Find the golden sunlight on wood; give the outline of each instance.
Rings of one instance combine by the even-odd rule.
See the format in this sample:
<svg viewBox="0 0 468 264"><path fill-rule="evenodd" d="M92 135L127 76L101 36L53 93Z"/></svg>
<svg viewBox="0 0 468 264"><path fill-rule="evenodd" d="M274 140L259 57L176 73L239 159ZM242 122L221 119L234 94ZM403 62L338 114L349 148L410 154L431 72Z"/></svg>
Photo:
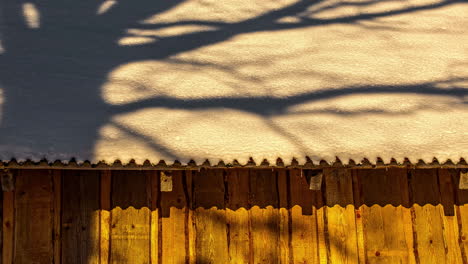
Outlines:
<svg viewBox="0 0 468 264"><path fill-rule="evenodd" d="M143 208L137 209L130 207L123 209L118 207L111 210L111 219L110 242L112 249L110 256L110 263L129 263L130 259L127 258L135 259L135 263L148 263L150 258L149 254L150 244L150 210L147 208Z"/></svg>
<svg viewBox="0 0 468 264"><path fill-rule="evenodd" d="M161 170L142 171L130 170L87 170L59 169L49 170L21 169L15 170L16 184L14 192L3 192L2 209L2 263L83 263L96 264L129 263L350 263L466 263L467 210L468 192L455 189L460 179L460 169L419 169L388 166L383 168L354 169L330 167L322 169L324 185L318 190L310 190L304 175L311 175L312 170L292 168L204 168L200 170L173 170L174 189L170 192L162 192L159 178Z"/></svg>

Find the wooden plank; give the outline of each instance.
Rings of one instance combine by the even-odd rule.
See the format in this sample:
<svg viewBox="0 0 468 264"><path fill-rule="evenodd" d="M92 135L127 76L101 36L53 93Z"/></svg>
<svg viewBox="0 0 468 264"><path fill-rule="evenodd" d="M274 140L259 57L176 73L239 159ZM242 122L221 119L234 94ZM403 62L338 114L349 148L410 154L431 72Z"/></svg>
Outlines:
<svg viewBox="0 0 468 264"><path fill-rule="evenodd" d="M356 230L355 216L352 185L352 179L350 171L346 169L327 168L323 170L325 184L326 210L326 232L328 235L326 239L327 243L328 259L329 263L358 263L358 252Z"/></svg>
<svg viewBox="0 0 468 264"><path fill-rule="evenodd" d="M353 192L353 198L355 209L356 232L358 251L358 260L360 264L366 263L366 255L365 238L363 228L362 210L363 206L362 199L362 186L360 182L360 178L359 171L354 169L350 170L352 178Z"/></svg>
<svg viewBox="0 0 468 264"><path fill-rule="evenodd" d="M0 255L2 256L0 259L0 264L4 263L3 262L3 192L4 191L0 192L0 221L2 224L0 227Z"/></svg>
<svg viewBox="0 0 468 264"><path fill-rule="evenodd" d="M410 209L403 207L409 203L403 199L408 195L401 192L407 192L406 184L407 170L398 168L389 168L387 169L377 169L363 170L359 171L360 180L362 187L362 195L361 199L364 204L361 210L363 221L363 229L366 245L366 258L369 263L415 263L415 257L413 253L412 231L405 222L410 218Z"/></svg>
<svg viewBox="0 0 468 264"><path fill-rule="evenodd" d="M455 191L457 187L453 183L453 175L454 170L444 169L438 169L437 171L439 183L441 205L443 208L444 215L442 215L443 221L447 260L451 262L462 262L462 255L461 248L459 242L460 238L459 233L460 232L459 227L457 216L455 214Z"/></svg>
<svg viewBox="0 0 468 264"><path fill-rule="evenodd" d="M147 187L149 183L149 178L145 172L141 171L114 171L112 174L112 193L111 230L110 243L112 246L110 250L110 263L133 263L137 264L150 262L150 216L151 214L149 209Z"/></svg>
<svg viewBox="0 0 468 264"><path fill-rule="evenodd" d="M440 198L441 204L444 210L444 214L447 216L455 216L455 193L454 193L456 186L453 185L452 175L451 170L447 169L438 169L438 177L440 193Z"/></svg>
<svg viewBox="0 0 468 264"><path fill-rule="evenodd" d="M54 225L53 208L53 182L49 170L34 170L24 171L20 170L16 178L15 203L16 214L15 217L15 239L14 264L31 263L52 263L54 255L53 252L53 229Z"/></svg>
<svg viewBox="0 0 468 264"><path fill-rule="evenodd" d="M162 263L169 263L174 264L185 263L189 255L186 250L186 242L187 238L188 222L187 216L189 203L184 184L184 173L181 171L173 171L172 174L173 188L173 192L160 192L160 231L159 235L160 239L160 253L159 258Z"/></svg>
<svg viewBox="0 0 468 264"><path fill-rule="evenodd" d="M463 263L468 263L468 259L467 255L468 249L468 189L455 189L455 194L456 212L459 234L459 242ZM460 170L452 169L447 171L451 174L454 186L459 186L460 182Z"/></svg>
<svg viewBox="0 0 468 264"><path fill-rule="evenodd" d="M453 237L455 230L445 223L444 215L444 211L441 204L441 200L438 183L438 175L436 169L421 169L419 170L412 170L411 184L415 215L414 224L417 240L417 252L421 263L461 263L461 255L458 248L453 248L453 244L457 244L458 236Z"/></svg>
<svg viewBox="0 0 468 264"><path fill-rule="evenodd" d="M186 209L186 240L185 242L187 255L186 258L186 263L193 264L197 263L196 260L196 228L194 220L194 210L192 210L193 190L193 177L194 171L185 171L185 181L183 182L183 186L185 191L187 202L189 206Z"/></svg>
<svg viewBox="0 0 468 264"><path fill-rule="evenodd" d="M228 192L226 204L226 217L228 225L229 255L230 263L248 263L250 259L250 238L249 215L248 210L250 206L249 201L250 190L249 183L249 170L242 168L243 169L228 170L227 175L227 190Z"/></svg>
<svg viewBox="0 0 468 264"><path fill-rule="evenodd" d="M311 189L313 197L313 210L315 210L317 222L317 233L318 249L318 253L319 259L321 264L323 263L327 263L328 257L327 247L326 242L326 227L327 223L326 214L326 210L324 205L321 178L319 183L316 184L315 188ZM312 178L311 174L315 175L317 173L311 170L310 170L304 170L304 174L306 175L306 178ZM323 179L323 171L319 173Z"/></svg>
<svg viewBox="0 0 468 264"><path fill-rule="evenodd" d="M299 169L290 169L290 184L291 208L291 227L292 231L291 236L291 249L294 263L319 263L319 240L317 226L317 210L316 191L310 190L305 177Z"/></svg>
<svg viewBox="0 0 468 264"><path fill-rule="evenodd" d="M289 220L290 216L289 203L290 203L288 190L289 192L288 174L287 169L280 168L275 170L277 177L278 200L279 210L279 230L280 234L279 243L279 263L288 263L292 260L290 252L290 235Z"/></svg>
<svg viewBox="0 0 468 264"><path fill-rule="evenodd" d="M202 170L193 176L193 192L194 222L196 229L196 263L229 263L229 254L228 247L225 205L224 197L225 195L224 174L224 170L219 169Z"/></svg>
<svg viewBox="0 0 468 264"><path fill-rule="evenodd" d="M279 249L280 233L279 223L280 223L278 196L276 179L271 169L250 169L250 173L251 208L249 213L251 236L251 263L277 263L280 255Z"/></svg>
<svg viewBox="0 0 468 264"><path fill-rule="evenodd" d="M159 204L159 173L156 171L149 171L148 174L150 178L150 182L149 186L150 188L149 192L150 196L151 223L150 224L151 228L150 241L150 251L151 263L158 264L159 262L159 213L158 202Z"/></svg>
<svg viewBox="0 0 468 264"><path fill-rule="evenodd" d="M2 262L4 264L13 264L14 236L14 212L15 214L14 205L14 191L9 191L7 192L3 192L3 213L2 218L3 216L2 229Z"/></svg>
<svg viewBox="0 0 468 264"><path fill-rule="evenodd" d="M100 264L105 264L109 263L110 251L110 218L111 196L111 172L107 170L100 172L100 230L99 232L100 236L99 250Z"/></svg>
<svg viewBox="0 0 468 264"><path fill-rule="evenodd" d="M100 180L98 171L68 170L63 172L62 233L62 263L79 264L90 264L99 263L100 227L99 202Z"/></svg>
<svg viewBox="0 0 468 264"><path fill-rule="evenodd" d="M54 236L53 240L54 250L54 263L61 263L61 254L62 250L61 245L61 216L62 212L61 208L62 190L62 171L58 170L52 170L51 172L53 180L53 193L54 197L53 201L54 201L53 207L54 219L54 226L53 230Z"/></svg>
<svg viewBox="0 0 468 264"><path fill-rule="evenodd" d="M416 254L415 231L413 227L414 223L413 222L414 209L412 207L410 195L411 192L408 180L408 175L409 173L407 169L404 169L404 171L399 171L398 169L394 169L392 175L396 174L397 184L400 189L401 207L402 220L401 221L403 225L403 231L405 238L407 250L407 255L409 259L408 263L418 263L419 260Z"/></svg>

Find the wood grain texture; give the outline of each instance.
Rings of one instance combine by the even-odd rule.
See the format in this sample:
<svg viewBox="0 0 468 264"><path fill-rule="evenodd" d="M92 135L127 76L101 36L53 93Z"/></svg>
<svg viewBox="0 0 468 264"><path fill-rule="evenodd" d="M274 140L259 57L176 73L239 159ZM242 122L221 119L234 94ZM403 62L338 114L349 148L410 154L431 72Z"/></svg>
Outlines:
<svg viewBox="0 0 468 264"><path fill-rule="evenodd" d="M315 183L316 186L312 189L313 205L313 209L316 213L317 225L318 254L320 264L328 263L328 255L326 241L326 236L328 235L326 232L327 219L326 218L326 209L324 205L323 196L323 190L322 192L323 186L321 179ZM304 174L306 175L306 178L312 179L319 177L323 178L323 171L318 174L321 176L314 176L311 178L311 175L317 175L313 170L304 170Z"/></svg>
<svg viewBox="0 0 468 264"><path fill-rule="evenodd" d="M99 171L94 171L67 170L63 172L62 217L62 263L79 264L90 264L99 263L99 246L100 218L99 211L100 185Z"/></svg>
<svg viewBox="0 0 468 264"><path fill-rule="evenodd" d="M424 170L411 170L411 184L415 215L414 224L417 240L417 252L421 263L461 263L461 255L458 248L449 247L456 243L458 237L452 237L454 230L445 224L444 211L442 207L438 183L438 177L437 170L433 169L428 169Z"/></svg>
<svg viewBox="0 0 468 264"><path fill-rule="evenodd" d="M162 263L167 263L174 264L185 263L189 255L186 248L187 238L186 234L188 229L187 217L188 209L190 201L187 200L184 175L184 171L172 171L173 191L171 192L160 192L160 214L159 218L160 224L159 242L161 243L160 247L160 253L159 258Z"/></svg>
<svg viewBox="0 0 468 264"><path fill-rule="evenodd" d="M356 233L358 251L358 263L362 264L367 262L366 256L365 237L363 227L362 211L363 207L362 198L362 186L360 182L360 177L359 172L361 171L352 169L350 171L352 179L353 191L353 200L355 208Z"/></svg>
<svg viewBox="0 0 468 264"><path fill-rule="evenodd" d="M196 229L196 263L229 263L229 257L227 233L225 202L224 170L220 169L214 169L212 170L201 170L200 173L194 175L193 182L193 191L194 222Z"/></svg>
<svg viewBox="0 0 468 264"><path fill-rule="evenodd" d="M15 239L14 264L53 263L53 229L54 225L53 208L53 181L49 170L20 170L16 178L15 201Z"/></svg>
<svg viewBox="0 0 468 264"><path fill-rule="evenodd" d="M437 172L439 181L440 197L440 201L443 208L444 215L442 216L443 222L446 251L447 260L451 262L459 262L463 261L461 248L459 242L461 240L459 235L460 233L458 220L458 216L455 213L455 195L456 185L454 185L453 174L459 172L456 170L442 169L438 169Z"/></svg>
<svg viewBox="0 0 468 264"><path fill-rule="evenodd" d="M329 263L358 263L358 257L357 237L355 232L356 228L351 174L349 170L329 168L324 170L325 191L326 201L326 231L328 235L326 240L328 252L328 259Z"/></svg>
<svg viewBox="0 0 468 264"><path fill-rule="evenodd" d="M287 170L282 168L280 169L276 169L275 172L277 176L278 201L279 209L279 247L279 263L289 263L292 258L290 250L290 223L289 219L291 216L289 208L290 201L289 200L289 185L288 181L289 177Z"/></svg>
<svg viewBox="0 0 468 264"><path fill-rule="evenodd" d="M185 179L184 183L185 195L188 205L186 209L186 238L185 242L186 250L186 263L192 264L196 264L196 229L194 215L194 210L192 210L193 192L194 188L193 187L193 179L194 171L185 171Z"/></svg>
<svg viewBox="0 0 468 264"><path fill-rule="evenodd" d="M229 252L229 259L230 263L249 263L251 253L250 250L250 236L249 215L248 210L250 206L249 201L250 190L249 177L249 169L240 169L238 170L228 170L227 175L227 190L228 192L226 204L226 217L228 228Z"/></svg>
<svg viewBox="0 0 468 264"><path fill-rule="evenodd" d="M319 247L320 245L317 222L317 210L316 191L309 190L305 175L298 169L292 169L290 172L290 183L291 209L291 221L290 223L292 228L291 239L291 249L294 263L318 263L320 259L319 252ZM325 260L328 257L324 256Z"/></svg>
<svg viewBox="0 0 468 264"><path fill-rule="evenodd" d="M105 170L100 173L100 222L99 245L99 252L100 264L108 264L110 255L110 218L111 196L111 171Z"/></svg>
<svg viewBox="0 0 468 264"><path fill-rule="evenodd" d="M280 255L280 227L279 200L277 188L278 188L274 171L270 169L260 169L256 170L250 169L250 199L252 207L249 212L251 236L251 250L252 252L251 263L278 263Z"/></svg>
<svg viewBox="0 0 468 264"><path fill-rule="evenodd" d="M14 215L15 211L14 206L14 199L15 195L13 191L9 191L7 192L3 192L3 199L2 230L2 263L7 264L13 264L14 237L14 228L15 222Z"/></svg>
<svg viewBox="0 0 468 264"><path fill-rule="evenodd" d="M408 203L402 199L407 195L401 193L408 190L401 187L406 184L406 179L407 173L405 169L393 168L389 169L382 169L362 170L360 173L360 180L362 187L362 195L361 199L364 204L362 210L363 224L363 228L366 244L366 258L369 263L414 263L415 259L414 255L410 253L413 246L412 241L407 239L412 236L412 231L407 230L405 220L409 218L403 216L410 213L410 209L401 206ZM404 232L410 232L408 235Z"/></svg>
<svg viewBox="0 0 468 264"><path fill-rule="evenodd" d="M461 254L462 259L463 263L468 263L468 259L467 255L468 249L468 189L463 189L456 188L455 191L456 212L458 226L459 236L459 242ZM458 187L460 179L460 171L455 169L449 170L448 171L451 175L454 186Z"/></svg>
<svg viewBox="0 0 468 264"><path fill-rule="evenodd" d="M310 191L306 179L311 171L295 169L238 168L172 172L173 192L159 192L159 171L112 171L58 170L24 170L16 172L16 191L2 194L2 263L178 263L429 263L467 263L468 190L457 189L460 171L456 169L423 169L413 170L398 168L350 170L341 168L327 168L323 170L323 185L320 191Z"/></svg>
<svg viewBox="0 0 468 264"><path fill-rule="evenodd" d="M3 191L1 192L0 193L0 222L2 223L0 227L0 254L2 257L0 257L0 264L4 263L3 262Z"/></svg>
<svg viewBox="0 0 468 264"><path fill-rule="evenodd" d="M54 219L53 236L54 258L54 263L61 263L62 244L61 229L62 205L62 171L58 170L52 170L51 173L53 181L53 211ZM95 239L92 243L95 243Z"/></svg>
<svg viewBox="0 0 468 264"><path fill-rule="evenodd" d="M159 198L159 173L156 171L148 171L147 173L149 178L149 182L148 186L149 188L150 202L150 209L151 213L150 218L151 218L150 227L151 228L150 232L150 253L151 263L158 264L159 260L159 210L158 206Z"/></svg>
<svg viewBox="0 0 468 264"><path fill-rule="evenodd" d="M150 263L150 213L148 201L147 185L150 183L148 175L142 171L116 171L112 173L112 193L111 230L111 242L110 263L126 263L145 264Z"/></svg>
<svg viewBox="0 0 468 264"><path fill-rule="evenodd" d="M455 216L455 190L459 188L454 185L453 181L452 174L458 170L442 169L438 169L437 172L438 178L438 182L440 194L440 202L444 210L444 214L447 216Z"/></svg>

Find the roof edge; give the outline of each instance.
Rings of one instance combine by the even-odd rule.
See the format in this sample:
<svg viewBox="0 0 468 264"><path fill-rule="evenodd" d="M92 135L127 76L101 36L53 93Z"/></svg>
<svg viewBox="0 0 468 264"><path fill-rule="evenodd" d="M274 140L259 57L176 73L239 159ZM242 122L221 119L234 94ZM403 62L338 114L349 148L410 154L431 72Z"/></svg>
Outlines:
<svg viewBox="0 0 468 264"><path fill-rule="evenodd" d="M19 161L13 159L6 161L0 161L0 166L4 168L16 169L92 169L103 170L107 169L130 170L197 170L203 168L294 168L311 169L334 168L361 168L365 169L372 168L395 167L414 168L468 168L466 160L462 158L455 162L449 159L444 162L440 162L437 158L433 158L432 162L426 162L420 158L415 164L407 158L400 162L393 158L386 164L381 158L377 158L374 163L365 158L358 163L351 159L345 164L337 157L334 162L329 162L322 160L317 164L313 162L310 158L306 157L306 162L301 164L294 157L287 165L281 158L277 158L275 163L270 163L267 159L263 159L259 164L252 157L246 164L241 164L236 160L226 164L222 159L216 164L212 164L208 159L201 164L197 164L194 160L190 160L188 163L184 164L176 160L170 164L164 160L160 160L157 164L147 160L142 163L138 163L133 159L125 163L117 159L111 163L104 161L93 163L87 160L78 163L74 157L68 161L58 160L51 162L45 159L38 161L29 160Z"/></svg>

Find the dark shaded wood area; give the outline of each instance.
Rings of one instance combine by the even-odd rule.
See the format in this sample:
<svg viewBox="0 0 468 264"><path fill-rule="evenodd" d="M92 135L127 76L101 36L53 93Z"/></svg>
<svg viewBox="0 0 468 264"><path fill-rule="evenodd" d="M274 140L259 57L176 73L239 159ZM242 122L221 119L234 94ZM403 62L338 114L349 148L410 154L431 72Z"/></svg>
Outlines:
<svg viewBox="0 0 468 264"><path fill-rule="evenodd" d="M160 192L160 170L137 171L57 170L11 170L15 179L15 191L3 192L0 215L3 223L1 232L2 264L23 263L145 263L149 264L170 263L410 263L467 263L468 191L457 189L460 173L459 169L408 169L387 167L379 169L324 168L322 186L320 191L310 190L307 180L310 175L318 172L298 169L227 168L172 171L172 192Z"/></svg>

